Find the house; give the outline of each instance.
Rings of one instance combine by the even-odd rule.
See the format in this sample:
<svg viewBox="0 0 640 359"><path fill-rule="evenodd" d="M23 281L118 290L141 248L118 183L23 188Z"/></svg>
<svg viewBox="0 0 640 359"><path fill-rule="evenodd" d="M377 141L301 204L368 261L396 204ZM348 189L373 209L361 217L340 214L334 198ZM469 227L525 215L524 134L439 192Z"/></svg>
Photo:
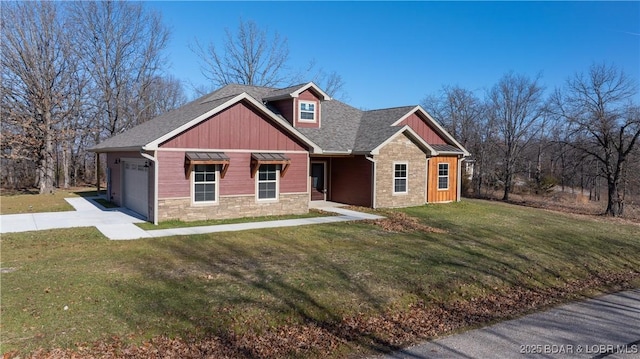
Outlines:
<svg viewBox="0 0 640 359"><path fill-rule="evenodd" d="M170 219L192 220L307 213L310 201L331 201L374 208L415 206L430 203L456 201L460 199L460 164L469 153L420 106L413 106L363 111L331 98L313 82L280 89L240 85L229 85L98 144L90 150L106 158L107 196L115 203L131 209L155 223Z"/></svg>

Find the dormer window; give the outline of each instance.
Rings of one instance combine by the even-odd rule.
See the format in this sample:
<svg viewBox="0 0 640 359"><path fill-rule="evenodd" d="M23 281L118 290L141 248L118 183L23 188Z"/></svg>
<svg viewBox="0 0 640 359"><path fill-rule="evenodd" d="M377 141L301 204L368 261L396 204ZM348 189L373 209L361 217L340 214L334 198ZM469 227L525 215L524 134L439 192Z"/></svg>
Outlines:
<svg viewBox="0 0 640 359"><path fill-rule="evenodd" d="M299 101L299 121L306 122L316 122L316 113L317 105L315 102L305 101Z"/></svg>

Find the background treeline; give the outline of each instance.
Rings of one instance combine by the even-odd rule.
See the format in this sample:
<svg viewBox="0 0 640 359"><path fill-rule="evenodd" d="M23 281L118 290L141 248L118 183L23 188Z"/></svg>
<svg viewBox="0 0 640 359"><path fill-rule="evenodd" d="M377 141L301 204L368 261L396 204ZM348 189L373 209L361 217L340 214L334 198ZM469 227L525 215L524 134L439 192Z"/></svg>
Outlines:
<svg viewBox="0 0 640 359"><path fill-rule="evenodd" d="M86 151L94 144L183 104L186 100L182 84L165 72L168 67L164 54L170 33L158 14L132 2L3 2L1 11L0 46L1 95L0 112L2 136L0 185L4 188L38 188L40 193L97 181L95 155ZM640 195L640 109L637 102L638 85L614 64L596 63L588 69L578 69L559 90L545 89L540 77L532 78L518 73L507 73L487 90L475 91L459 87L446 87L422 101L425 109L471 152L474 170L470 180L464 182L465 195L483 196L500 190L505 201L514 190L544 193L556 188L581 191L594 200L607 200L607 215L622 215L627 198ZM313 59L306 70L291 72L286 36L272 35L252 22L241 22L235 32L227 29L224 44L193 44L192 49L200 57L203 76L211 82L213 88L195 89L198 94L231 82L257 85L282 86L313 80L337 99L348 100L341 75L316 67Z"/></svg>
<svg viewBox="0 0 640 359"><path fill-rule="evenodd" d="M503 200L507 200L516 187L521 191L542 194L556 189L575 191L588 195L590 200L607 200L606 215L622 216L627 199L640 197L640 106L634 101L638 93L638 85L614 64L596 63L584 72L578 72L567 79L564 86L548 93L539 79L508 72L492 87L481 95L460 87L444 87L438 94L427 97L423 102L424 108L472 153L473 173L470 181L464 181L465 195L488 196L491 191L500 191Z"/></svg>
<svg viewBox="0 0 640 359"><path fill-rule="evenodd" d="M2 187L38 187L41 193L51 192L54 187L67 187L83 183L95 177L95 156L85 150L98 142L182 104L185 100L181 84L163 72L165 62L162 52L168 41L168 32L157 14L148 12L138 3L118 2L19 2L2 4L1 52L2 90Z"/></svg>

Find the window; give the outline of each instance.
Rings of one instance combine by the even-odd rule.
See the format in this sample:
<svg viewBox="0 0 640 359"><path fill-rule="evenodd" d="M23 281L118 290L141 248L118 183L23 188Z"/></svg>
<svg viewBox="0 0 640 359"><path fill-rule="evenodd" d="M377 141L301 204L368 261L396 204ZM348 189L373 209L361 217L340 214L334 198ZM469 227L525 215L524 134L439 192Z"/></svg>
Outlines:
<svg viewBox="0 0 640 359"><path fill-rule="evenodd" d="M194 165L193 176L193 201L197 203L210 202L216 202L216 189L217 165L209 164Z"/></svg>
<svg viewBox="0 0 640 359"><path fill-rule="evenodd" d="M439 163L438 166L438 189L441 190L445 190L449 188L449 164L447 163Z"/></svg>
<svg viewBox="0 0 640 359"><path fill-rule="evenodd" d="M258 200L273 200L277 199L278 187L278 177L279 165L273 164L264 164L259 166L258 175L257 188Z"/></svg>
<svg viewBox="0 0 640 359"><path fill-rule="evenodd" d="M299 120L302 121L315 122L316 103L312 102L300 101L299 104Z"/></svg>
<svg viewBox="0 0 640 359"><path fill-rule="evenodd" d="M394 166L394 193L407 193L407 169L408 165L405 163L395 163Z"/></svg>

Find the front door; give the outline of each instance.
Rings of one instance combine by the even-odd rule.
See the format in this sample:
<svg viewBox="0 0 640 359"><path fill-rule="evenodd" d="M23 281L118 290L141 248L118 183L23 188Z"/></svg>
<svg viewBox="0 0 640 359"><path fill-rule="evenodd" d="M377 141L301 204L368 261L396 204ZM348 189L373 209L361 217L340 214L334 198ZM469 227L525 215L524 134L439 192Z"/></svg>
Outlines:
<svg viewBox="0 0 640 359"><path fill-rule="evenodd" d="M325 184L326 180L325 175L325 168L326 162L311 162L311 201L321 200L319 201L326 200L326 188Z"/></svg>

